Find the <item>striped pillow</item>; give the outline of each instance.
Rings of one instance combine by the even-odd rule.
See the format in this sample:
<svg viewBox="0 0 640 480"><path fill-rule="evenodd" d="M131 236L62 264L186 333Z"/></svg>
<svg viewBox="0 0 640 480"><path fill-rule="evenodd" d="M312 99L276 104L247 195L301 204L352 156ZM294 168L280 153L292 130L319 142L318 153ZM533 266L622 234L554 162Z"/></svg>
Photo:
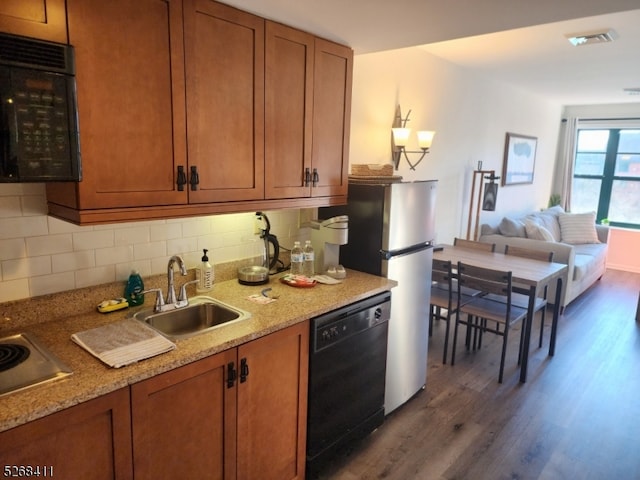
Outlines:
<svg viewBox="0 0 640 480"><path fill-rule="evenodd" d="M595 224L595 211L588 213L573 214L567 213L560 214L558 218L561 230L562 242L570 244L585 244L600 243L597 234Z"/></svg>

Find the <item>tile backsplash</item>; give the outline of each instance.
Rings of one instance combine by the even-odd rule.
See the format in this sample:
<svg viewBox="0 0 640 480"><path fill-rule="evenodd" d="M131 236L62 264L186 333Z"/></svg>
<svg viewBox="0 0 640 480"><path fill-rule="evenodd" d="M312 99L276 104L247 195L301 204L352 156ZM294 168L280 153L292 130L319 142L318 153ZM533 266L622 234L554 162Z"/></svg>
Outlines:
<svg viewBox="0 0 640 480"><path fill-rule="evenodd" d="M247 244L254 239L254 213L231 214L179 219L158 220L95 226L79 226L47 216L44 184L0 184L0 303L117 281L125 281L132 269L137 269L143 277L166 272L168 258L174 254L181 254L191 269L199 263L203 247L209 250L209 257L215 265L247 257ZM304 229L298 229L299 209L266 212L271 224L271 232L277 236L282 247L291 248L294 240L303 240L310 234Z"/></svg>

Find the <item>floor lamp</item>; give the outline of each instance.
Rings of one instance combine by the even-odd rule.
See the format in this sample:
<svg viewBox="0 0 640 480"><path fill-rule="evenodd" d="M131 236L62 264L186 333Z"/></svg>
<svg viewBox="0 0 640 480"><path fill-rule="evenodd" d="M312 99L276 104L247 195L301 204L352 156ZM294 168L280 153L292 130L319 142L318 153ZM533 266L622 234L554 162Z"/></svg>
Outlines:
<svg viewBox="0 0 640 480"><path fill-rule="evenodd" d="M470 200L468 222L466 237L467 240L478 240L478 226L480 213L480 209L491 211L495 210L495 206L497 193L497 183L494 182L501 177L495 177L495 170L482 170L481 163L479 163L479 169L473 172L472 185ZM479 184L476 197L476 186L479 178ZM472 224L474 224L473 233L473 237L471 236ZM491 182L487 184L483 184L485 179ZM474 206L475 208L475 222L473 222L474 218Z"/></svg>

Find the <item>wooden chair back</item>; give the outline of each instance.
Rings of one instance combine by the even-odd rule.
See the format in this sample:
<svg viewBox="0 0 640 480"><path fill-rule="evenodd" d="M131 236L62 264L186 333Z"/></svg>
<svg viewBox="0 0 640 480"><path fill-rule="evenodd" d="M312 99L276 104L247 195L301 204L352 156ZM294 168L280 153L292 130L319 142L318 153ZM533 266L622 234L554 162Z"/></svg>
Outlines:
<svg viewBox="0 0 640 480"><path fill-rule="evenodd" d="M452 264L450 260L446 260L432 259L432 282L438 283L441 288L447 288L451 291L452 283Z"/></svg>
<svg viewBox="0 0 640 480"><path fill-rule="evenodd" d="M455 237L454 240L454 246L465 248L472 249L489 252L495 252L495 244L463 239Z"/></svg>
<svg viewBox="0 0 640 480"><path fill-rule="evenodd" d="M505 248L505 254L543 261L552 262L553 260L554 252L549 250L549 252L521 247L506 245Z"/></svg>
<svg viewBox="0 0 640 480"><path fill-rule="evenodd" d="M457 276L459 288L466 287L481 291L481 292L494 294L504 296L510 305L512 282L512 272L497 270L466 264L458 261Z"/></svg>

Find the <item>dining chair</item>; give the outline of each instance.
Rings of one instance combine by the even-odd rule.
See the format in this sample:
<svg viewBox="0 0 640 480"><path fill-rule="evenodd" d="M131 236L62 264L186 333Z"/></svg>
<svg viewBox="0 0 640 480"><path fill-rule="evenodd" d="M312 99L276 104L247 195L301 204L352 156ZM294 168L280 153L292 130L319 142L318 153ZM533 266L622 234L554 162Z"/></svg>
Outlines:
<svg viewBox="0 0 640 480"><path fill-rule="evenodd" d="M495 243L487 243L470 240L463 239L455 237L454 240L454 246L471 249L489 252L495 252Z"/></svg>
<svg viewBox="0 0 640 480"><path fill-rule="evenodd" d="M537 250L521 247L505 245L505 255L511 255L548 262L553 262L554 251L547 251ZM545 286L542 297L537 297L534 306L534 314L541 311L541 318L539 338L539 343L538 348L542 347L543 335L547 302L547 286ZM526 308L528 308L529 294L529 289L523 286L513 285L512 304Z"/></svg>
<svg viewBox="0 0 640 480"><path fill-rule="evenodd" d="M481 347L482 334L489 332L503 337L498 382L502 383L508 338L512 326L526 318L528 309L512 305L511 301L512 289L512 272L479 267L459 262L457 268L458 290L458 296L462 287L467 287L487 293L485 295L477 296L459 307L456 312L451 364L455 365L455 358L459 325L467 326L467 335L466 348L470 348L470 334L473 330L474 337L473 348ZM489 299L490 294L506 297L506 302ZM519 356L522 350L522 341L520 341ZM481 343L476 344L477 337Z"/></svg>
<svg viewBox="0 0 640 480"><path fill-rule="evenodd" d="M432 278L430 300L429 336L432 336L433 326L434 320L444 320L446 324L443 351L443 364L447 364L448 343L450 332L450 320L457 310L460 304L465 303L471 299L474 293L470 294L462 293L458 296L455 277L452 267L452 262L448 260L444 260L432 259Z"/></svg>

